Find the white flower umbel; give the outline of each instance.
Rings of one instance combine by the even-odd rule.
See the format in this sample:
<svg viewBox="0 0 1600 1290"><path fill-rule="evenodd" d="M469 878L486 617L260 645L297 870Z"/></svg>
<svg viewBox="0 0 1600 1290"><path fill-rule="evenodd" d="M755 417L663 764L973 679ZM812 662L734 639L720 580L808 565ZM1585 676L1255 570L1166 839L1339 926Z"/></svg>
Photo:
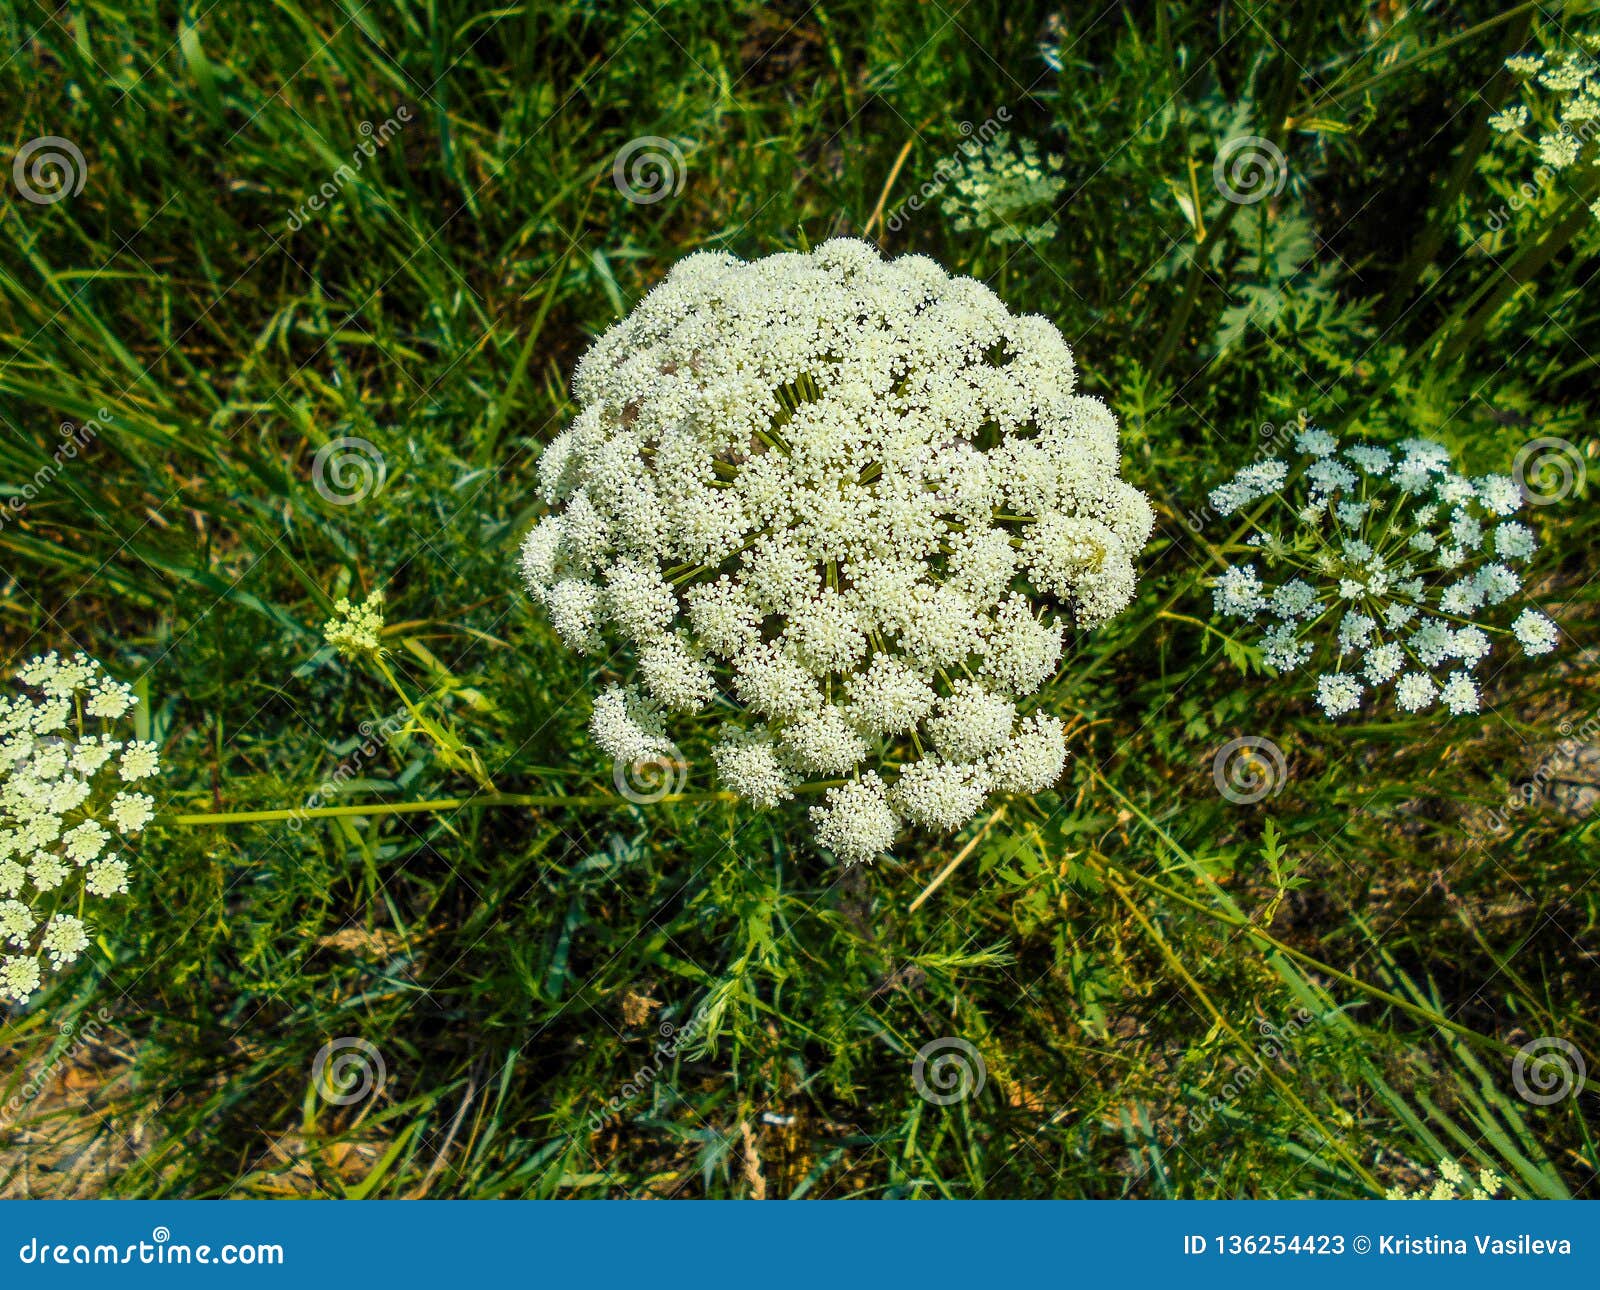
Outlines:
<svg viewBox="0 0 1600 1290"><path fill-rule="evenodd" d="M1397 709L1409 713L1443 709L1456 716L1478 713L1480 695L1473 672L1491 653L1491 635L1517 640L1528 655L1549 652L1559 640L1556 625L1536 610L1526 609L1506 628L1509 609L1502 608L1523 586L1518 567L1535 553L1533 530L1512 517L1523 501L1514 479L1497 475L1468 479L1453 472L1446 449L1428 440L1410 439L1391 449L1364 443L1343 447L1325 431L1309 427L1294 440L1302 459L1256 462L1210 494L1221 516L1263 509L1248 542L1260 559L1229 566L1212 584L1217 616L1241 619L1258 627L1264 663L1281 673L1316 668L1315 699L1329 718L1355 713L1391 685Z"/></svg>
<svg viewBox="0 0 1600 1290"><path fill-rule="evenodd" d="M636 683L600 695L590 730L609 755L630 760L670 750L666 723L698 720L716 739L712 757L725 785L761 807L841 779L811 811L818 842L846 863L872 860L907 822L942 831L965 824L993 791L1038 792L1058 779L1066 754L1059 720L1017 708L1055 673L1069 628L1096 626L1127 605L1153 516L1142 494L1120 479L1117 425L1105 404L1076 392L1073 356L1057 329L1041 316L1014 317L988 288L917 255L886 262L865 242L836 239L807 254L786 253L745 264L722 253L693 254L581 360L573 382L580 413L540 459L540 486L551 512L524 541L521 570L563 641L580 652L627 644L638 660Z"/></svg>
<svg viewBox="0 0 1600 1290"><path fill-rule="evenodd" d="M28 690L0 697L0 1000L25 1004L40 987L44 971L64 968L79 958L89 945L89 929L80 915L84 897L104 899L127 892L128 862L117 853L118 841L138 834L153 817L153 798L127 786L158 774L160 761L154 743L118 740L108 728L137 703L129 687L108 677L97 662L80 653L64 658L53 652L30 660L16 675Z"/></svg>
<svg viewBox="0 0 1600 1290"><path fill-rule="evenodd" d="M1487 119L1493 131L1509 137L1537 157L1536 183L1522 183L1525 194L1546 187L1550 173L1600 161L1600 147L1591 146L1600 131L1600 65L1591 52L1569 51L1511 56L1504 65L1520 83L1526 102L1513 103ZM1600 200L1588 208L1594 217L1600 220ZM1550 184L1551 191L1564 195L1565 187ZM1595 43L1591 38L1582 38L1592 49Z"/></svg>

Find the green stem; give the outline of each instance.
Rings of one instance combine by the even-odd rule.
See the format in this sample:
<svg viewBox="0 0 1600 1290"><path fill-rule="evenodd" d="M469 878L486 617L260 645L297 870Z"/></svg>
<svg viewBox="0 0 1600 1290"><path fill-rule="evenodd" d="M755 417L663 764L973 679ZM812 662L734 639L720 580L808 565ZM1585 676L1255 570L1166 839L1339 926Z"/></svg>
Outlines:
<svg viewBox="0 0 1600 1290"><path fill-rule="evenodd" d="M1515 86L1515 80L1504 66L1503 61L1484 93L1485 111L1479 113L1443 193L1435 204L1433 217L1425 225L1385 295L1387 304L1382 321L1385 330L1402 316L1405 303L1428 265L1433 261L1444 241L1454 208L1492 137L1487 114L1501 108ZM1507 34L1503 55L1515 53L1525 42L1532 20L1532 5L1526 5L1520 21Z"/></svg>
<svg viewBox="0 0 1600 1290"><path fill-rule="evenodd" d="M694 802L739 802L739 795L727 790L698 793L674 792L637 801L612 793L572 794L544 794L484 793L475 795L404 802L377 802L310 808L201 813L184 813L163 817L164 824L191 827L279 822L294 819L345 818L422 813L484 807L561 808L614 808ZM800 784L793 789L795 795L816 794L844 784L844 779Z"/></svg>
<svg viewBox="0 0 1600 1290"><path fill-rule="evenodd" d="M375 664L415 721L435 742L445 763L468 774L486 793L493 794L498 791L478 758L467 750L459 739L429 718L409 696L380 651L372 656Z"/></svg>
<svg viewBox="0 0 1600 1290"><path fill-rule="evenodd" d="M1588 175L1581 181L1569 206L1569 214L1548 236L1525 252L1510 267L1505 269L1489 297L1454 335L1450 335L1437 356L1440 369L1459 358L1512 296L1528 284L1552 259L1594 221L1589 205L1600 182L1600 174L1591 167ZM1449 326L1465 309L1457 309L1422 349L1429 350L1447 336ZM1475 294L1469 305L1479 297Z"/></svg>
<svg viewBox="0 0 1600 1290"><path fill-rule="evenodd" d="M577 808L639 805L626 798L612 794L567 795L494 793L406 802L384 803L365 803L315 808L186 814L166 817L165 823L187 827L263 823L302 819L374 816L447 811L469 807ZM736 801L738 796L730 792L671 793L652 800L652 804L697 801Z"/></svg>
<svg viewBox="0 0 1600 1290"><path fill-rule="evenodd" d="M1525 2L1477 24L1415 55L1395 63L1381 72L1342 90L1331 90L1307 106L1301 117L1313 116L1327 107L1384 81L1413 66L1433 58L1457 45L1467 41L1500 24L1514 19L1539 7L1539 0L1525 0Z"/></svg>

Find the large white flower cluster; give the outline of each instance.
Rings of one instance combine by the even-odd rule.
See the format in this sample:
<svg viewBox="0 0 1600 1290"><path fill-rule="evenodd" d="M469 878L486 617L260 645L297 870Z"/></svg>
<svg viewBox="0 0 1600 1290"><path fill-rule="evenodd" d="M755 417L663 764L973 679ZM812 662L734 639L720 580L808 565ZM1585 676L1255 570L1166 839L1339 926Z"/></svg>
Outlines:
<svg viewBox="0 0 1600 1290"><path fill-rule="evenodd" d="M64 659L54 651L29 661L15 676L38 693L21 692L0 698L0 999L26 1003L39 986L44 968L59 969L75 961L89 944L89 931L79 914L84 896L108 898L127 891L128 863L113 850L116 838L138 834L154 815L154 800L130 786L154 776L160 768L154 743L115 739L110 729L137 701L127 686L108 677L97 662L80 653Z"/></svg>
<svg viewBox="0 0 1600 1290"><path fill-rule="evenodd" d="M1533 554L1537 543L1530 527L1510 517L1522 506L1522 492L1512 477L1494 474L1470 480L1452 471L1447 449L1427 439L1407 439L1393 450L1364 443L1343 447L1324 430L1309 426L1295 440L1303 461L1268 458L1249 465L1210 495L1213 507L1224 517L1266 501L1266 512L1247 541L1261 555L1265 573L1252 561L1229 567L1214 583L1215 612L1265 626L1260 641L1265 663L1282 674L1317 664L1316 700L1330 718L1358 710L1368 694L1392 683L1396 705L1414 713L1441 705L1455 716L1479 712L1480 696L1475 670L1491 653L1493 636L1513 636L1529 655L1553 650L1559 637L1554 623L1537 610L1525 609L1505 628L1494 611L1518 594L1524 582L1517 568Z"/></svg>
<svg viewBox="0 0 1600 1290"><path fill-rule="evenodd" d="M1058 779L1066 756L1061 722L1017 707L1056 672L1068 625L1094 626L1127 605L1153 517L1144 496L1120 479L1117 427L1105 404L1075 392L1073 356L1057 329L1041 316L1014 317L987 287L917 255L886 262L865 242L835 239L806 254L785 253L748 263L717 252L689 256L579 362L574 382L580 413L540 459L542 495L553 510L525 540L521 567L560 636L575 650L597 651L608 637L637 651L638 684L608 689L596 702L591 732L608 754L628 762L672 755L667 715L707 714L716 736L713 758L722 781L756 805L773 806L805 783L839 781L811 811L817 840L846 864L869 860L890 846L904 823L950 832L972 818L992 791L1037 792Z"/></svg>

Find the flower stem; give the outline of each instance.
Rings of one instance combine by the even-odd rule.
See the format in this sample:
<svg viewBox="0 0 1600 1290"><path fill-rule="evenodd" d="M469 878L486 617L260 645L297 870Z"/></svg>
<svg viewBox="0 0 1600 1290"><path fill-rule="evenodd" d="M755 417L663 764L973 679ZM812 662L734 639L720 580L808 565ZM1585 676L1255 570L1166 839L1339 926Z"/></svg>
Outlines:
<svg viewBox="0 0 1600 1290"><path fill-rule="evenodd" d="M700 802L739 802L741 797L730 791L711 791L698 793L678 792L636 801L614 793L562 794L483 793L466 796L399 802L370 802L327 807L196 813L181 813L164 817L164 824L192 827L280 822L295 819L346 818L450 811L467 808L518 807L532 809L625 807ZM796 785L794 795L819 793L848 781L832 780Z"/></svg>
<svg viewBox="0 0 1600 1290"><path fill-rule="evenodd" d="M704 801L737 801L737 794L719 791L708 793L671 793L647 803L638 803L614 794L592 794L584 795L488 793L469 796L386 803L377 802L315 808L185 814L166 817L165 823L188 827L276 822L285 820L391 815L453 810L470 807L517 807L532 808L629 806L647 804Z"/></svg>

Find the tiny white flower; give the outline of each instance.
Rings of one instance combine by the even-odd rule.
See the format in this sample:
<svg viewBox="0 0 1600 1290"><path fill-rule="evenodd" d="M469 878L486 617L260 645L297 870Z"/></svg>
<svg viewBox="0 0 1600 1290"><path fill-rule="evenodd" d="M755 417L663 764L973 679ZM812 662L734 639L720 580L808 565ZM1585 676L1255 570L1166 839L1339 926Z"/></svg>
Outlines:
<svg viewBox="0 0 1600 1290"><path fill-rule="evenodd" d="M129 742L123 751L119 765L119 774L124 781L134 782L149 778L159 771L159 760L158 751L154 742L144 741Z"/></svg>
<svg viewBox="0 0 1600 1290"><path fill-rule="evenodd" d="M899 829L899 820L887 802L882 782L874 772L867 772L861 779L828 790L822 803L809 809L818 844L831 851L846 865L869 862L892 846Z"/></svg>
<svg viewBox="0 0 1600 1290"><path fill-rule="evenodd" d="M1337 450L1338 442L1331 434L1317 427L1309 427L1295 434L1295 445L1302 452L1318 457L1327 457Z"/></svg>
<svg viewBox="0 0 1600 1290"><path fill-rule="evenodd" d="M1363 670L1370 681L1375 685L1387 682L1396 675L1404 664L1404 653L1401 646L1394 642L1386 642L1370 651L1364 661Z"/></svg>
<svg viewBox="0 0 1600 1290"><path fill-rule="evenodd" d="M32 994L39 989L41 978L38 960L30 955L17 955L0 958L0 998L9 998L20 1004L27 1004Z"/></svg>
<svg viewBox="0 0 1600 1290"><path fill-rule="evenodd" d="M92 895L104 898L127 892L128 867L126 862L113 857L105 857L90 864L86 874L85 888Z"/></svg>
<svg viewBox="0 0 1600 1290"><path fill-rule="evenodd" d="M62 834L64 855L80 866L97 857L104 849L111 836L99 823L88 819Z"/></svg>
<svg viewBox="0 0 1600 1290"><path fill-rule="evenodd" d="M1421 711L1432 705L1438 695L1438 688L1431 676L1420 672L1409 672L1401 676L1396 684L1395 695L1397 705L1402 709L1409 712Z"/></svg>
<svg viewBox="0 0 1600 1290"><path fill-rule="evenodd" d="M1440 699L1453 715L1473 714L1479 712L1479 692L1476 684L1466 672L1458 671L1451 674L1450 678L1440 691Z"/></svg>
<svg viewBox="0 0 1600 1290"><path fill-rule="evenodd" d="M46 926L42 941L43 952L48 956L52 967L59 968L73 963L89 945L88 930L80 918L63 914L55 914Z"/></svg>
<svg viewBox="0 0 1600 1290"><path fill-rule="evenodd" d="M110 819L118 831L125 835L137 834L154 816L154 801L148 794L121 792L112 799L109 809Z"/></svg>
<svg viewBox="0 0 1600 1290"><path fill-rule="evenodd" d="M1338 638L1341 654L1365 646L1371 639L1376 623L1370 616L1353 611L1348 611L1341 621L1338 633Z"/></svg>
<svg viewBox="0 0 1600 1290"><path fill-rule="evenodd" d="M1509 521L1500 524L1494 529L1493 540L1496 553L1507 559L1526 559L1532 555L1536 547L1535 537L1531 529L1521 522Z"/></svg>
<svg viewBox="0 0 1600 1290"><path fill-rule="evenodd" d="M1359 679L1349 674L1329 674L1319 677L1317 687L1317 701L1329 717L1338 717L1358 708L1365 688Z"/></svg>
<svg viewBox="0 0 1600 1290"><path fill-rule="evenodd" d="M1529 609L1523 611L1512 624L1512 631L1528 655L1538 655L1547 653L1554 649L1559 639L1559 632L1554 622L1538 611Z"/></svg>
<svg viewBox="0 0 1600 1290"><path fill-rule="evenodd" d="M1500 133L1513 132L1525 126L1528 120L1528 109L1523 105L1517 104L1509 107L1489 117L1488 122L1491 128Z"/></svg>

